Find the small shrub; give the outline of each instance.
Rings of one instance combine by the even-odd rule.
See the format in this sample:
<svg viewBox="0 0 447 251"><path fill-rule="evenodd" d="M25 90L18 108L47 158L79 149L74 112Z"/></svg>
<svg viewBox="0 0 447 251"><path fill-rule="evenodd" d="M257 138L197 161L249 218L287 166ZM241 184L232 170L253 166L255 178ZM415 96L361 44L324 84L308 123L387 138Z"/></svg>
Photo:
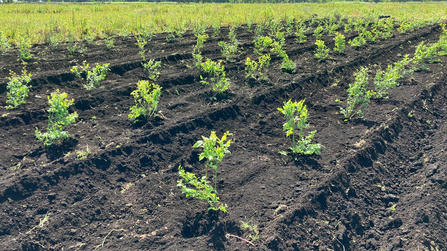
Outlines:
<svg viewBox="0 0 447 251"><path fill-rule="evenodd" d="M28 61L32 59L33 57L33 56L30 51L30 49L32 46L28 38L25 37L20 41L19 46L19 50L20 54L19 55L19 59L23 61Z"/></svg>
<svg viewBox="0 0 447 251"><path fill-rule="evenodd" d="M307 30L307 29L304 24L297 24L296 26L296 30L295 34L297 38L296 37L296 41L298 44L305 43L306 41L307 35L306 37L305 33Z"/></svg>
<svg viewBox="0 0 447 251"><path fill-rule="evenodd" d="M162 88L158 85L149 83L149 81L142 80L137 83L137 89L130 94L134 97L135 105L130 108L131 112L128 116L129 118L134 119L136 123L141 115L147 119L155 115L157 110Z"/></svg>
<svg viewBox="0 0 447 251"><path fill-rule="evenodd" d="M3 55L8 52L11 47L11 44L6 36L1 32L0 33L0 51L1 55Z"/></svg>
<svg viewBox="0 0 447 251"><path fill-rule="evenodd" d="M220 22L215 23L212 27L213 32L212 36L215 37L219 36L221 31L221 26Z"/></svg>
<svg viewBox="0 0 447 251"><path fill-rule="evenodd" d="M317 47L315 54L314 54L317 59L321 62L321 61L325 61L328 57L329 55L329 51L330 49L326 47L324 41L320 40L316 40L316 43L315 43Z"/></svg>
<svg viewBox="0 0 447 251"><path fill-rule="evenodd" d="M207 177L208 167L209 167L215 170L214 180L215 182L215 190L217 193L217 176L218 166L222 161L225 155L232 153L228 149L233 142L233 141L226 138L233 135L227 131L221 138L217 137L216 132L212 131L209 138L202 136L202 140L197 141L193 146L195 148L199 148L199 147L203 148L203 152L199 156L200 161L204 159L206 160L206 168L205 177Z"/></svg>
<svg viewBox="0 0 447 251"><path fill-rule="evenodd" d="M26 85L31 82L31 73L28 75L25 66L23 69L22 75L18 76L15 72L10 72L11 77L9 77L9 81L7 84L7 90L8 90L6 103L11 105L9 105L4 108L9 109L15 109L20 105L26 103L25 99L28 95L30 86Z"/></svg>
<svg viewBox="0 0 447 251"><path fill-rule="evenodd" d="M220 199L215 191L212 186L208 185L208 181L207 181L205 176L201 177L200 179L193 174L194 173L187 172L179 165L179 175L185 182L184 184L182 180L178 180L177 186L182 187L182 193L186 193L186 197L190 197L197 198L202 200L206 200L208 202L209 206L208 210L227 212L227 204L223 204L219 201ZM193 186L194 189L186 187L188 185Z"/></svg>
<svg viewBox="0 0 447 251"><path fill-rule="evenodd" d="M114 46L115 48L114 44L114 40L113 36L106 36L104 41L106 46L107 50L113 50Z"/></svg>
<svg viewBox="0 0 447 251"><path fill-rule="evenodd" d="M161 61L155 61L154 59L150 59L149 61L142 63L144 70L149 75L149 79L153 81L156 81L160 75L161 74L159 70L161 67Z"/></svg>
<svg viewBox="0 0 447 251"><path fill-rule="evenodd" d="M137 43L135 44L140 48L140 52L139 53L143 60L144 62L145 60L145 51L146 53L145 47L147 43L148 42L146 38L142 36L136 36L135 38Z"/></svg>
<svg viewBox="0 0 447 251"><path fill-rule="evenodd" d="M317 144L311 144L312 140L314 137L317 131L313 131L306 137L304 137L304 130L309 126L307 123L307 117L308 113L306 105L304 105L305 100L301 100L300 102L293 102L290 100L285 102L283 107L277 109L285 116L286 122L283 126L283 129L286 133L286 137L292 136L291 138L292 145L291 149L293 153L305 155L318 154L324 146ZM298 138L296 141L295 135L298 130Z"/></svg>
<svg viewBox="0 0 447 251"><path fill-rule="evenodd" d="M227 131L220 140L213 130L209 138L202 136L202 140L196 142L193 147L196 148L203 147L203 151L199 156L199 160L206 159L206 170L205 175L199 179L193 174L185 171L179 165L179 176L185 180L186 184L184 184L182 180L179 180L177 186L182 187L182 193L186 193L186 197L193 197L205 200L210 204L208 210L227 212L226 208L226 204L222 204L217 196L217 180L218 166L221 162L226 154L232 153L228 149L233 142L226 137L233 135ZM214 181L215 187L208 185L207 177L208 167L215 169ZM187 185L191 185L195 187L195 189L188 188Z"/></svg>
<svg viewBox="0 0 447 251"><path fill-rule="evenodd" d="M227 43L223 41L221 41L217 43L221 48L221 52L223 57L225 57L227 61L230 61L233 56L238 52L238 45L236 44Z"/></svg>
<svg viewBox="0 0 447 251"><path fill-rule="evenodd" d="M245 63L246 67L245 68L246 74L246 78L250 77L256 80L264 79L263 80L268 79L265 75L268 70L268 67L270 63L271 57L270 59L270 54L266 54L258 58L258 61L252 60L248 57L247 58Z"/></svg>
<svg viewBox="0 0 447 251"><path fill-rule="evenodd" d="M346 102L347 106L346 108L340 107L340 111L344 116L346 120L350 120L357 114L363 116L362 108L367 107L370 101L370 98L374 95L374 91L367 91L366 88L368 81L368 68L362 67L355 75L355 83L349 84L348 93L348 97Z"/></svg>
<svg viewBox="0 0 447 251"><path fill-rule="evenodd" d="M296 65L296 63L289 59L288 55L284 53L283 58L282 65L281 63L281 68L285 71L289 73L295 73Z"/></svg>
<svg viewBox="0 0 447 251"><path fill-rule="evenodd" d="M37 126L35 132L36 138L44 142L44 146L48 146L52 145L54 141L65 138L68 138L68 133L62 130L69 125L75 122L75 120L79 115L75 112L70 114L68 108L74 103L74 99L68 100L67 98L68 94L64 92L65 93L61 93L57 89L56 92L51 93L51 97L48 97L50 107L48 111L49 113L49 120L47 130L47 132L43 133L39 131Z"/></svg>
<svg viewBox="0 0 447 251"><path fill-rule="evenodd" d="M85 77L86 84L83 85L86 90L91 90L96 88L100 85L100 81L104 80L106 76L106 72L110 70L108 66L109 66L108 62L107 64L100 65L96 62L96 66L91 72L89 69L89 64L86 64L86 61L84 61L82 66L74 66L71 70L77 77L83 79L82 75L85 71L86 73L86 79Z"/></svg>
<svg viewBox="0 0 447 251"><path fill-rule="evenodd" d="M270 37L266 36L264 37L259 37L253 41L253 42L255 46L254 53L260 55L262 55L263 51L270 46L273 42L273 41Z"/></svg>
<svg viewBox="0 0 447 251"><path fill-rule="evenodd" d="M358 36L348 42L351 46L356 47L360 47L365 44L366 44L366 41L363 34L359 34Z"/></svg>
<svg viewBox="0 0 447 251"><path fill-rule="evenodd" d="M316 39L320 39L322 37L324 29L322 26L318 26L314 31L314 35Z"/></svg>
<svg viewBox="0 0 447 251"><path fill-rule="evenodd" d="M405 70L405 66L411 62L407 54L402 61L400 61L388 66L386 71L378 70L374 79L375 93L375 98L388 98L387 95L388 94L387 90L395 87L399 85L398 80L408 73L412 73L412 70Z"/></svg>
<svg viewBox="0 0 447 251"><path fill-rule="evenodd" d="M225 77L225 73L223 64L222 66L220 61L217 63L211 60L212 59L206 59L208 60L202 63L201 64L201 71L205 73L207 77L200 76L202 84L207 85L211 84L212 86L213 91L217 92L218 94L222 93L226 91L230 88L230 84L229 79ZM206 81L209 79L210 82Z"/></svg>
<svg viewBox="0 0 447 251"><path fill-rule="evenodd" d="M334 51L335 51L341 54L344 53L345 47L345 36L343 34L337 33L334 39Z"/></svg>
<svg viewBox="0 0 447 251"><path fill-rule="evenodd" d="M201 64L203 60L203 57L201 53L201 49L204 47L204 43L205 43L208 36L207 34L201 34L197 35L197 42L193 49L193 53L192 54L194 61L195 67L199 69L201 68Z"/></svg>

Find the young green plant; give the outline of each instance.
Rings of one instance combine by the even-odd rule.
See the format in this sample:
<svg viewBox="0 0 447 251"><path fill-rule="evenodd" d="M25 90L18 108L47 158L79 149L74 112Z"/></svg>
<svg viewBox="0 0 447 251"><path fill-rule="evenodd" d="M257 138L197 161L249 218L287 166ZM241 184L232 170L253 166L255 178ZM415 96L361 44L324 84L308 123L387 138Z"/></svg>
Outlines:
<svg viewBox="0 0 447 251"><path fill-rule="evenodd" d="M213 91L217 92L219 94L224 92L228 90L231 86L228 78L226 78L224 67L225 66L221 65L221 60L217 63L211 60L212 59L206 59L208 60L200 64L201 71L205 73L207 77L200 76L202 84L207 85L211 84L212 86ZM206 81L209 79L210 82Z"/></svg>
<svg viewBox="0 0 447 251"><path fill-rule="evenodd" d="M128 116L129 118L134 119L136 123L141 115L147 119L155 115L157 110L162 88L158 85L149 83L149 81L142 80L137 83L137 89L130 94L134 97L135 105L130 108L131 113Z"/></svg>
<svg viewBox="0 0 447 251"><path fill-rule="evenodd" d="M6 103L11 105L9 105L4 108L9 109L15 109L20 105L26 103L25 99L28 95L30 86L26 85L31 82L31 73L27 74L26 68L24 66L23 70L22 75L19 76L15 73L11 71L10 73L11 77L9 77L9 81L6 88L8 90Z"/></svg>
<svg viewBox="0 0 447 251"><path fill-rule="evenodd" d="M71 72L73 72L77 77L85 80L86 82L83 86L86 90L90 90L95 89L99 86L100 86L100 81L104 80L106 76L106 72L110 70L109 67L109 63L104 64L100 65L96 62L96 66L93 70L89 70L89 64L88 64L84 61L82 66L76 66L72 67ZM85 79L82 77L83 73L86 73Z"/></svg>
<svg viewBox="0 0 447 251"><path fill-rule="evenodd" d="M185 183L183 183L183 180L179 180L177 186L182 187L182 193L186 193L186 197L193 197L205 200L210 204L208 210L227 212L226 205L221 203L217 194L217 180L218 164L220 164L226 154L232 153L228 149L233 141L227 139L227 137L233 135L227 131L220 140L213 130L209 138L202 136L202 140L197 141L193 146L195 148L203 147L203 151L199 156L199 160L206 159L206 169L205 176L201 177L200 179L193 174L185 171L180 165L179 168L179 176L184 179ZM208 167L215 169L214 181L215 187L208 185L207 177ZM189 185L195 187L195 189L189 188L186 186Z"/></svg>
<svg viewBox="0 0 447 251"><path fill-rule="evenodd" d="M340 54L344 53L345 47L345 37L344 35L337 32L335 37L334 38L334 49L332 49Z"/></svg>
<svg viewBox="0 0 447 251"><path fill-rule="evenodd" d="M161 61L155 61L154 59L150 59L149 61L141 63L144 69L145 72L148 73L149 79L153 81L156 81L160 75L161 74L159 70L161 67Z"/></svg>
<svg viewBox="0 0 447 251"><path fill-rule="evenodd" d="M259 56L258 61L254 60L251 60L248 56L245 63L246 67L245 68L246 74L246 78L250 77L256 80L265 80L267 79L266 72L268 71L268 67L270 63L271 57L270 59L270 54L266 54L260 57Z"/></svg>
<svg viewBox="0 0 447 251"><path fill-rule="evenodd" d="M304 137L304 130L309 126L307 123L308 110L306 105L304 105L305 99L298 102L293 102L290 100L285 102L282 108L277 108L284 116L287 122L283 125L283 129L286 133L286 137L291 136L291 141L292 145L291 149L293 153L298 154L306 155L319 154L320 150L325 147L320 144L311 144L312 140L317 132L316 130L312 131L308 136ZM297 130L298 132L298 139L295 138ZM284 151L282 154L286 154Z"/></svg>
<svg viewBox="0 0 447 251"><path fill-rule="evenodd" d="M368 68L361 67L355 75L355 83L349 84L348 93L348 97L346 102L347 106L346 108L340 107L340 111L344 116L346 121L351 119L357 114L363 116L363 113L361 109L367 107L370 101L370 99L374 94L374 92L370 90L365 90L368 83Z"/></svg>
<svg viewBox="0 0 447 251"><path fill-rule="evenodd" d="M233 134L226 131L222 137L223 138L218 138L215 131L212 131L209 137L202 136L202 140L197 141L193 146L195 148L199 148L199 147L203 148L203 152L199 156L200 161L204 159L206 160L206 168L205 177L207 177L208 167L210 167L215 170L214 180L215 182L215 190L217 194L217 182L218 164L220 164L226 154L232 154L228 149L233 142L233 141L227 138Z"/></svg>
<svg viewBox="0 0 447 251"><path fill-rule="evenodd" d="M68 138L68 133L62 130L69 125L75 122L75 120L78 116L77 112L69 113L68 108L74 103L74 99L67 99L68 95L66 92L62 93L58 90L55 92L51 93L51 97L48 97L50 107L48 111L49 113L49 119L47 128L47 132L43 133L39 131L37 126L35 132L36 138L44 142L44 146L51 146L54 141L64 138Z"/></svg>
<svg viewBox="0 0 447 251"><path fill-rule="evenodd" d="M317 59L321 62L321 61L325 61L328 57L329 55L329 51L330 49L326 47L324 41L320 40L316 40L316 43L315 43L317 47L315 54L314 54Z"/></svg>

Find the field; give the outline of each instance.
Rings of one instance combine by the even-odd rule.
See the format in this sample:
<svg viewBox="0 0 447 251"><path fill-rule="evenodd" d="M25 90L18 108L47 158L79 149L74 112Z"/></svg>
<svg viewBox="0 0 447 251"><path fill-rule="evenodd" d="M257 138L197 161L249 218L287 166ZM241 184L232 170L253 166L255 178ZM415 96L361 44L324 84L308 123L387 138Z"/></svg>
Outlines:
<svg viewBox="0 0 447 251"><path fill-rule="evenodd" d="M447 167L446 98L447 30L441 24L445 17L444 4L383 4L371 5L343 4L307 5L260 5L259 14L269 8L273 17L266 14L253 22L224 20L219 24L189 22L187 27L152 26L154 33L145 34L141 25L123 35L123 29L99 27L104 21L87 20L92 30L98 31L90 44L82 31L58 38L57 43L45 34L45 22L52 18L42 18L41 28L29 28L14 33L2 15L2 36L13 45L0 56L0 233L1 250L372 250L447 250ZM215 131L218 137L229 131L233 142L219 166L217 180L218 197L228 212L208 210L208 202L186 196L178 186L180 166L200 177L205 175L205 160L198 160L203 148L192 148L196 142ZM340 108L347 108L348 88L358 82L362 67L368 67L366 89L377 91L376 81L377 73L406 60L406 54L411 61L399 72L398 85L388 90L388 98L372 96L360 113L346 119ZM308 112L306 135L316 130L312 143L324 145L319 154L301 155L290 152L291 141L283 130L285 119L279 109L289 100L296 101L305 100ZM78 113L76 121L65 129L70 136L47 147L36 138L35 130L47 131L49 111L48 96L59 89L75 101L68 111ZM150 80L162 88L156 116L136 122L127 116L135 102L132 94L140 80ZM215 62L221 62L231 87L219 94L201 83L203 77L210 82L212 76L197 66L193 52ZM24 69L32 74L29 95L17 109L6 109L8 88L12 71L20 75ZM172 13L162 15L168 20L182 8L198 9L197 5L38 5L44 15L59 7L69 21L72 8L145 8L172 9ZM267 70L247 76L246 58L258 59L253 42L258 31L260 36L272 38L284 50L278 53L272 45L260 53L272 56ZM111 64L100 88L85 90L85 82L71 71L72 67L84 63ZM320 38L331 51L325 59L316 58L316 31L320 26L324 28ZM150 59L161 62L160 75L154 82L142 66ZM221 53L220 41L231 42L231 35L235 33L237 52L227 58ZM346 48L343 53L334 52L336 32L345 36ZM28 5L6 5L10 13L34 9ZM238 9L237 5L206 5L206 9ZM284 68L285 55L296 65L291 71ZM308 28L302 33L307 37L299 42L297 27L301 25ZM367 38L359 47L347 43L359 37ZM291 11L289 16L273 18L282 8ZM207 36L202 48L197 45L197 34ZM214 170L210 169L207 177L210 185L214 185ZM24 43L30 45L21 48L33 55L28 58L18 49ZM290 6L301 6L302 15L292 12ZM414 16L404 16L416 8L422 9ZM65 25L60 20L61 34L66 34ZM378 19L389 12L393 16ZM437 49L434 55L429 54L431 48ZM11 23L23 20L18 16ZM374 41L367 34L377 35ZM345 14L336 9L347 9ZM354 22L351 30L345 28ZM148 43L141 46L141 39Z"/></svg>

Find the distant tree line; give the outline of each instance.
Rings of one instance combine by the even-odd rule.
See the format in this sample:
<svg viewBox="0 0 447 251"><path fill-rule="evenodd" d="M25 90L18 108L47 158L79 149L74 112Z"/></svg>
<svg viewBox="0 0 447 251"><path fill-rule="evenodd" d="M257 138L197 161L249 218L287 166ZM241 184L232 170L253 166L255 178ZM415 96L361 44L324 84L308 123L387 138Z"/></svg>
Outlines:
<svg viewBox="0 0 447 251"><path fill-rule="evenodd" d="M208 3L212 2L217 3L302 3L304 2L315 3L338 2L333 0L0 0L0 2L7 3L18 2L16 1L23 2L170 2L185 3L189 2L198 3ZM423 0L344 0L350 2L411 2L428 2L445 1L443 0L429 0L431 1Z"/></svg>

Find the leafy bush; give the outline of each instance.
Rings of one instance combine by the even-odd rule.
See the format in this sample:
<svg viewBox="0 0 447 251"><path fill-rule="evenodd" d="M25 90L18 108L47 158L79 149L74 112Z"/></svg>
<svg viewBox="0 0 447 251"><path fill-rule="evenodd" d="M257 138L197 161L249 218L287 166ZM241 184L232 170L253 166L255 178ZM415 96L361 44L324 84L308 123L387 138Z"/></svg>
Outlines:
<svg viewBox="0 0 447 251"><path fill-rule="evenodd" d="M359 34L358 36L348 42L351 46L355 47L359 47L367 43L366 42L366 41L363 34Z"/></svg>
<svg viewBox="0 0 447 251"><path fill-rule="evenodd" d="M273 42L273 41L270 37L266 36L262 37L259 37L253 41L253 42L255 46L254 53L260 55L262 55L263 51L270 46Z"/></svg>
<svg viewBox="0 0 447 251"><path fill-rule="evenodd" d="M88 64L84 61L82 66L74 66L71 70L77 77L82 79L86 80L86 84L83 85L86 90L91 90L96 88L100 85L100 81L104 80L106 76L106 72L110 70L108 66L109 66L109 63L104 64L100 66L97 62L95 67L91 72L89 69L89 64ZM82 76L85 71L86 73L86 78L84 79Z"/></svg>
<svg viewBox="0 0 447 251"><path fill-rule="evenodd" d="M293 153L305 155L318 154L324 146L317 144L311 144L312 140L314 137L317 131L313 131L306 137L304 137L304 130L309 126L307 123L307 117L308 113L306 105L304 105L305 100L301 100L300 102L293 102L290 100L285 102L283 107L277 109L286 117L286 122L283 126L283 129L286 133L286 137L292 136L292 140L291 138L292 145L291 149ZM295 138L296 131L299 131L298 136L298 141Z"/></svg>
<svg viewBox="0 0 447 251"><path fill-rule="evenodd" d="M208 60L202 63L201 64L201 71L205 73L207 77L200 76L202 84L207 85L211 84L212 86L213 91L217 92L219 94L224 92L230 88L230 84L229 79L225 77L225 73L223 64L222 66L220 61L217 63L211 60L212 59L206 59ZM209 78L210 82L207 81Z"/></svg>
<svg viewBox="0 0 447 251"><path fill-rule="evenodd" d="M206 170L205 177L207 177L208 167L214 168L215 172L214 180L215 182L215 190L217 193L217 176L218 166L222 161L225 155L232 153L228 149L233 142L227 138L233 135L227 131L222 137L221 139L216 136L216 132L212 131L209 138L202 136L202 140L197 141L193 146L195 148L199 148L199 147L203 148L203 152L199 156L200 161L204 159L206 160Z"/></svg>
<svg viewBox="0 0 447 251"><path fill-rule="evenodd" d="M0 33L0 51L1 55L3 55L8 52L11 46L11 44L6 36L1 32Z"/></svg>
<svg viewBox="0 0 447 251"><path fill-rule="evenodd" d="M139 116L144 116L146 119L151 117L155 114L157 110L162 88L158 85L149 83L149 81L142 80L137 83L137 89L130 94L134 97L135 105L130 108L131 112L128 116L129 118L134 119L137 123Z"/></svg>
<svg viewBox="0 0 447 251"><path fill-rule="evenodd" d="M238 45L236 44L227 43L223 41L218 42L218 44L221 48L221 52L223 57L225 57L227 61L230 61L233 56L239 51L238 49Z"/></svg>
<svg viewBox="0 0 447 251"><path fill-rule="evenodd" d="M179 165L179 176L185 180L186 184L184 184L182 180L179 180L177 186L182 187L182 193L186 193L186 197L193 197L205 200L210 204L208 210L212 210L226 212L226 205L221 203L217 194L217 182L218 164L220 164L226 154L232 153L228 149L233 141L227 139L227 137L233 135L227 131L220 140L213 130L209 138L202 136L202 140L196 142L193 147L196 148L202 147L203 151L199 156L199 160L206 159L206 171L205 175L199 179L193 174L185 171ZM215 169L214 181L215 187L208 185L207 177L208 167ZM196 189L188 188L187 185L193 185Z"/></svg>
<svg viewBox="0 0 447 251"><path fill-rule="evenodd" d="M202 200L206 200L208 202L209 206L208 210L227 212L227 204L223 204L218 200L220 199L215 191L212 186L208 185L208 181L207 181L205 176L201 177L200 179L192 173L187 172L179 165L179 176L185 180L185 185L182 180L178 180L177 186L182 187L182 193L186 193L186 197L190 197L197 198ZM189 188L188 189L187 185L192 185L196 189Z"/></svg>
<svg viewBox="0 0 447 251"><path fill-rule="evenodd" d="M400 61L388 66L386 71L378 70L374 79L375 91L375 98L388 98L386 95L388 94L387 90L395 87L399 85L398 80L403 77L407 73L412 71L405 71L405 66L411 62L407 54L402 61Z"/></svg>
<svg viewBox="0 0 447 251"><path fill-rule="evenodd" d="M361 67L359 71L355 74L356 78L354 83L349 84L348 93L347 106L346 108L340 107L341 112L344 116L346 120L350 120L357 114L363 116L362 108L367 107L368 103L370 102L370 98L374 95L374 91L367 91L366 88L368 81L368 68Z"/></svg>
<svg viewBox="0 0 447 251"><path fill-rule="evenodd" d="M245 69L246 73L246 78L250 77L256 80L262 79L266 79L267 78L265 75L268 69L268 67L270 63L271 57L270 59L270 54L266 54L258 58L258 62L247 57L245 64L246 65Z"/></svg>
<svg viewBox="0 0 447 251"><path fill-rule="evenodd" d="M68 138L68 133L62 130L69 125L75 122L75 119L79 116L76 112L69 114L68 108L74 103L74 99L68 100L67 98L68 94L64 92L65 93L61 93L57 89L56 92L51 93L51 97L48 97L50 107L48 111L49 113L49 120L47 130L47 132L43 133L39 131L37 126L35 132L36 138L44 142L44 146L49 146L53 144L54 141L64 138Z"/></svg>
<svg viewBox="0 0 447 251"><path fill-rule="evenodd" d="M335 51L341 54L344 53L345 47L345 36L343 34L337 33L336 32L336 36L334 38L334 51Z"/></svg>
<svg viewBox="0 0 447 251"><path fill-rule="evenodd" d="M30 41L29 38L23 37L20 42L19 45L19 53L20 51L19 59L23 61L28 61L33 58L33 56L30 51L30 49L32 46Z"/></svg>
<svg viewBox="0 0 447 251"><path fill-rule="evenodd" d="M319 25L314 31L314 35L316 39L320 39L322 37L324 29L323 27Z"/></svg>
<svg viewBox="0 0 447 251"><path fill-rule="evenodd" d="M329 51L330 49L326 47L324 41L320 40L316 40L316 43L315 43L317 47L315 54L314 54L317 59L321 62L321 61L325 61L328 57L329 55Z"/></svg>
<svg viewBox="0 0 447 251"><path fill-rule="evenodd" d="M26 85L31 82L31 73L29 74L28 75L25 66L23 69L22 75L20 76L13 72L10 73L12 77L9 77L9 81L7 84L7 91L8 89L6 104L12 104L5 107L7 109L13 109L17 108L20 104L22 104L26 103L25 98L28 97L29 89L31 87Z"/></svg>
<svg viewBox="0 0 447 251"><path fill-rule="evenodd" d="M142 63L144 70L149 75L149 79L153 81L156 81L160 75L160 71L159 70L161 67L161 61L155 61L154 59L150 59L150 60L144 63Z"/></svg>

